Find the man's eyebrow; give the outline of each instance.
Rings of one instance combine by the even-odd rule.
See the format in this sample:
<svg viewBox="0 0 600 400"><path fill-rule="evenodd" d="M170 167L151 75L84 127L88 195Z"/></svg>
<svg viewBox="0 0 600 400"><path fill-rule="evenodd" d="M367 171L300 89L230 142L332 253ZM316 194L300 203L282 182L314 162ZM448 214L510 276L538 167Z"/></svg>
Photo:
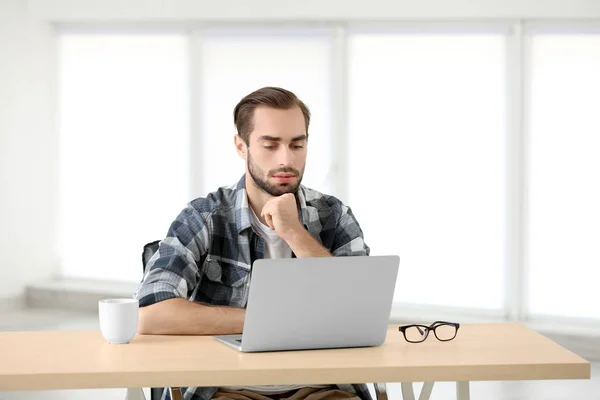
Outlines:
<svg viewBox="0 0 600 400"><path fill-rule="evenodd" d="M276 137L264 135L258 138L259 141L271 141L278 142L282 141L282 137ZM302 136L298 136L291 139L292 142L297 141L302 141L307 139L307 135L300 135Z"/></svg>
<svg viewBox="0 0 600 400"><path fill-rule="evenodd" d="M258 138L259 141L274 141L278 142L282 140L280 137L276 137L263 135Z"/></svg>

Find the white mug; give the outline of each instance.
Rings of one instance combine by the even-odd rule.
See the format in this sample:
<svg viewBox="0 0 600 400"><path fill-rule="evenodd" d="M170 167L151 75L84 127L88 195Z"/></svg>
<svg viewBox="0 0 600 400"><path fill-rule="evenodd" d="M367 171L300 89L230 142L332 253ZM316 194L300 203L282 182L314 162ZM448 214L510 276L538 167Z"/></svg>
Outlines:
<svg viewBox="0 0 600 400"><path fill-rule="evenodd" d="M139 315L139 304L138 300L132 299L107 299L99 301L99 316L100 328L103 336L109 343L118 344L125 344L130 342L135 336L137 332Z"/></svg>

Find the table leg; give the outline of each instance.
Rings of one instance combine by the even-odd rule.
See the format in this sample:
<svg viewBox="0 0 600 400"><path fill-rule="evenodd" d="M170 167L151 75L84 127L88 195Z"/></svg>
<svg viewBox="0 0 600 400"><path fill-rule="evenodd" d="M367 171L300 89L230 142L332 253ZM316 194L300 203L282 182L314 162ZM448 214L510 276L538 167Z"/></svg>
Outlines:
<svg viewBox="0 0 600 400"><path fill-rule="evenodd" d="M456 386L457 400L469 400L470 398L470 392L469 381L459 381L461 382L456 382Z"/></svg>
<svg viewBox="0 0 600 400"><path fill-rule="evenodd" d="M429 400L431 395L432 390L435 382L424 382L419 398L419 400Z"/></svg>
<svg viewBox="0 0 600 400"><path fill-rule="evenodd" d="M402 392L402 396L403 400L415 400L415 396L413 387L413 383L409 382L401 383ZM432 392L433 387L435 382L424 382L419 396L419 400L429 400Z"/></svg>
<svg viewBox="0 0 600 400"><path fill-rule="evenodd" d="M402 382L401 385L402 395L402 399L405 400L415 400L415 397L412 382Z"/></svg>
<svg viewBox="0 0 600 400"><path fill-rule="evenodd" d="M143 390L140 388L127 388L126 400L146 400Z"/></svg>

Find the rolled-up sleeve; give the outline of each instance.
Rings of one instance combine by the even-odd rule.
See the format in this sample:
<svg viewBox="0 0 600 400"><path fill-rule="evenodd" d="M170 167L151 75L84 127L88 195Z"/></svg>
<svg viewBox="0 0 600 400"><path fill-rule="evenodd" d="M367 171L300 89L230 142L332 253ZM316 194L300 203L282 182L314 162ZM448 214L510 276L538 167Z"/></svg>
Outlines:
<svg viewBox="0 0 600 400"><path fill-rule="evenodd" d="M368 256L370 253L370 249L364 241L363 233L358 222L352 212L350 208L342 204L340 218L338 219L332 252L333 256Z"/></svg>
<svg viewBox="0 0 600 400"><path fill-rule="evenodd" d="M178 216L169 229L166 238L160 242L158 250L148 262L144 278L134 296L139 302L140 307L146 306L172 298L189 298L194 288L199 284L200 277L198 265L205 256L209 243L209 227L202 215L191 206L187 206Z"/></svg>

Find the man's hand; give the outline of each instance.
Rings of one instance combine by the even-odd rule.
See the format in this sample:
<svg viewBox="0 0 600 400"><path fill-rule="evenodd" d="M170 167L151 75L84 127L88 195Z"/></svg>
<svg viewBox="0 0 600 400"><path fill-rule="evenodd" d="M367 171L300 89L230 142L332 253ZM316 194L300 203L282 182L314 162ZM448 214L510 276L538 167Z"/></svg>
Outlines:
<svg viewBox="0 0 600 400"><path fill-rule="evenodd" d="M298 217L298 213L295 196L291 193L287 193L280 196L271 198L264 206L261 212L261 216L264 217L267 224L271 229L275 230L278 236L287 241L296 233L303 231L305 231Z"/></svg>
<svg viewBox="0 0 600 400"><path fill-rule="evenodd" d="M277 235L287 242L291 249L297 257L330 257L333 255L311 236L301 223L298 217L298 213L295 196L289 192L285 194L271 199L264 205L261 213L270 228L276 231Z"/></svg>

